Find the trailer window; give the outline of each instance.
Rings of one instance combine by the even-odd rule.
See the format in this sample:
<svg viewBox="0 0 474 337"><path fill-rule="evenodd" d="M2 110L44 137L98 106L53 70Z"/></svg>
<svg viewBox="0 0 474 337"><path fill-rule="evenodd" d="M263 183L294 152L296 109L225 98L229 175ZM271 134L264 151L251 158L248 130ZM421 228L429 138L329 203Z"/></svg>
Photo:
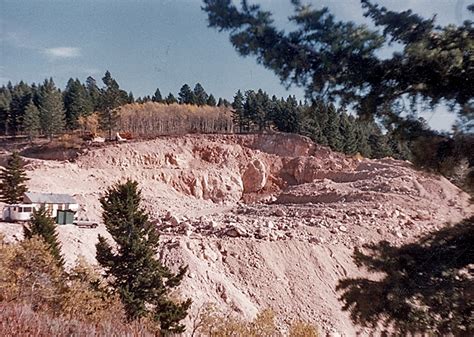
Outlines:
<svg viewBox="0 0 474 337"><path fill-rule="evenodd" d="M23 212L32 212L32 207L23 207Z"/></svg>

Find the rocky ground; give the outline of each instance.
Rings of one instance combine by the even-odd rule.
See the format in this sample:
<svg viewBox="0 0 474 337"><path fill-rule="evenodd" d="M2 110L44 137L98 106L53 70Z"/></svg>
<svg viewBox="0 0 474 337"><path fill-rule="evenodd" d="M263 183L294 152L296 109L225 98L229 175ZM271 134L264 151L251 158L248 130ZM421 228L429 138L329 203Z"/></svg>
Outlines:
<svg viewBox="0 0 474 337"><path fill-rule="evenodd" d="M129 178L139 180L145 205L162 236L161 259L170 266L183 263L189 265L189 274L181 289L182 295L194 298L193 313L206 302L215 302L219 307L249 318L262 309L270 307L283 317L282 326L296 318L312 321L326 333L348 336L367 335L370 331L353 326L347 313L342 311L335 287L341 278L369 275L354 265L351 258L353 249L367 243L386 240L396 245L412 241L419 235L465 218L474 212L468 196L444 178L415 170L410 163L390 159L374 160L348 157L314 144L306 138L294 135L266 134L262 135L196 135L160 138L152 141L127 143L87 150L74 161L47 161L30 159L27 167L32 191L72 193L82 205L80 217L100 220L99 198L110 184ZM81 254L93 264L98 233L105 233L104 225L94 229L82 229L72 226L61 226L60 234L66 259L71 263ZM21 236L21 226L13 224L0 224L0 229L12 240Z"/></svg>

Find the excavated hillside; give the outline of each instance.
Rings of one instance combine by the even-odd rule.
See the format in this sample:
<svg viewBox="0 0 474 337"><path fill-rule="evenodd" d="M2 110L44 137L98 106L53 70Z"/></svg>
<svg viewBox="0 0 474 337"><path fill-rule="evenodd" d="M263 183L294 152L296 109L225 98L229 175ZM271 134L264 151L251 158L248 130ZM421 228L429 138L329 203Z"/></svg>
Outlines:
<svg viewBox="0 0 474 337"><path fill-rule="evenodd" d="M129 178L139 181L146 207L162 236L161 259L171 266L183 263L189 265L189 275L182 284L181 295L193 298L193 315L204 303L213 302L219 307L249 318L260 310L270 307L284 319L282 326L296 318L315 322L325 333L349 336L357 334L367 335L369 331L354 326L347 313L342 311L336 286L341 278L369 275L354 265L351 256L354 248L367 243L386 240L397 245L412 241L419 235L458 221L474 213L468 195L442 177L415 170L410 163L391 159L373 160L352 158L330 151L301 136L281 134L256 135L193 135L177 137L165 137L150 141L125 143L87 150L73 162L29 160L28 169L30 190L73 194L83 206L79 216L100 220L99 198L110 184ZM79 254L94 263L96 234L106 232L103 224L96 229L82 229L72 226L60 226L60 234L66 259L72 264ZM2 224L0 228L12 238L21 236L21 226Z"/></svg>

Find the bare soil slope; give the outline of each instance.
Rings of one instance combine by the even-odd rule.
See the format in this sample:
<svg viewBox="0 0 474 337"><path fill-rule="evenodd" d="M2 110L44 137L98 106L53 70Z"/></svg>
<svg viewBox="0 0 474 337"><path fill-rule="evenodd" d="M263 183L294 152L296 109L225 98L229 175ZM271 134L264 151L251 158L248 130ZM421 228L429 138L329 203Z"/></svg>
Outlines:
<svg viewBox="0 0 474 337"><path fill-rule="evenodd" d="M178 137L165 137L150 141L120 144L88 151L72 162L29 160L30 190L74 194L83 206L81 216L100 220L99 197L109 185L126 178L138 179L143 190L144 203L163 236L162 260L169 264L183 263L189 265L189 277L183 282L182 295L194 298L193 312L205 302L215 302L221 307L250 318L259 310L271 307L289 322L296 317L314 322L324 331L350 336L370 332L353 326L346 312L342 312L335 288L339 279L367 275L353 264L351 257L353 249L365 243L383 240L401 244L415 239L418 235L460 220L473 213L468 196L442 177L416 171L410 163L392 160L357 160L316 145L304 137L280 134L258 135L194 135ZM80 253L93 263L97 233L106 233L103 225L96 229L80 229L73 226L62 226L60 230L64 253L71 264ZM21 236L21 226L0 224L0 229L12 238Z"/></svg>

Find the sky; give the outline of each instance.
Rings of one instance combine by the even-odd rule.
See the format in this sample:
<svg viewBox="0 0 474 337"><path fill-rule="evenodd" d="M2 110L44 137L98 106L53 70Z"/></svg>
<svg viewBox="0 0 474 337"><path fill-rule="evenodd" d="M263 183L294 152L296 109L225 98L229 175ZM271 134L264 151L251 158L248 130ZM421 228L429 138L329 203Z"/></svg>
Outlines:
<svg viewBox="0 0 474 337"><path fill-rule="evenodd" d="M186 83L193 87L197 82L201 83L208 93L231 100L237 90L262 89L272 95L283 96L294 95L303 99L303 89L295 87L286 88L272 72L257 64L255 58L239 56L230 43L227 34L207 27L207 16L201 9L201 0L0 0L0 85L12 81L40 82L51 76L62 89L70 77L84 80L91 75L99 81L108 69L124 90L132 91L135 96L152 95L158 86L163 96L171 92L176 95L182 85ZM409 8L426 17L436 15L439 23L444 24L452 23L459 24L469 16L465 9L468 4L468 0L373 0L393 10L404 10ZM327 6L340 20L351 20L359 23L365 22L359 0L307 0L316 7ZM275 23L284 28L291 11L290 0L249 0L275 13ZM432 112L422 114L434 128L448 130L455 117L442 107Z"/></svg>

